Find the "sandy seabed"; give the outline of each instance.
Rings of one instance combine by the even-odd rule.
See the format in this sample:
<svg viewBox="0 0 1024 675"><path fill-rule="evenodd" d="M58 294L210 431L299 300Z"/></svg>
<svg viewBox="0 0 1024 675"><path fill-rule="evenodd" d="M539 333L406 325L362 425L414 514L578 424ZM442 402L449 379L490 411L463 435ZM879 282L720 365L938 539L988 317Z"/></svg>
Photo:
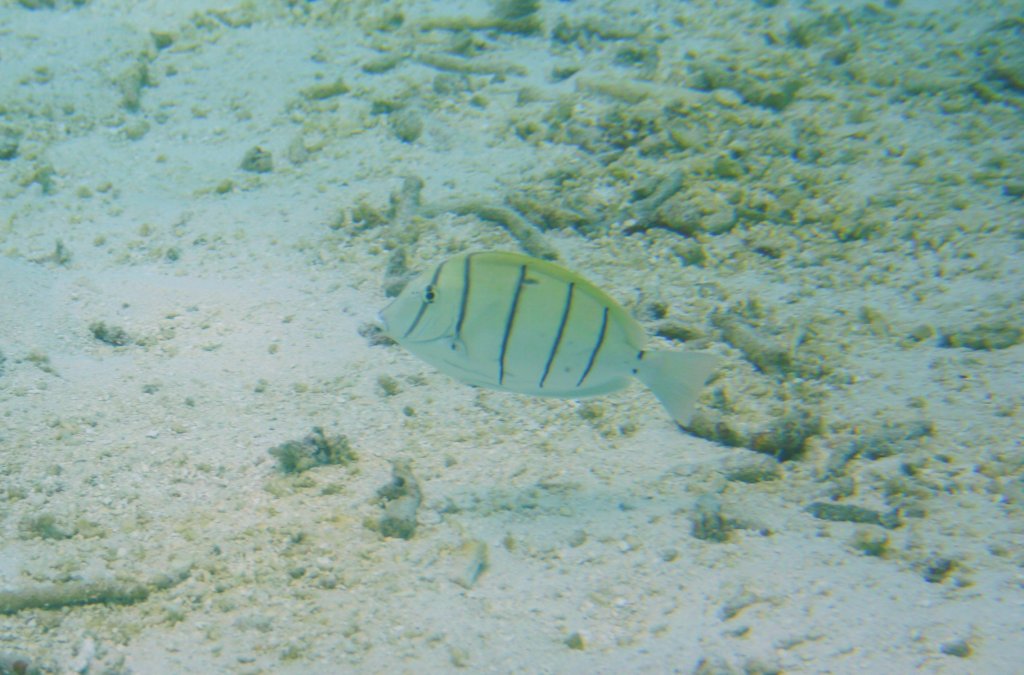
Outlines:
<svg viewBox="0 0 1024 675"><path fill-rule="evenodd" d="M7 0L0 11L0 673L340 672L657 673L1012 673L1024 659L1024 204L1024 16L1019 2L812 2L749 0L677 2L167 2ZM654 346L717 352L725 364L707 388L690 434L677 428L642 386L579 403L467 388L377 336L377 312L406 277L462 250L513 249L560 260L614 295L649 329ZM386 528L397 470L419 494L404 528ZM344 452L322 452L310 466L288 467L271 448L312 449L310 438Z"/></svg>

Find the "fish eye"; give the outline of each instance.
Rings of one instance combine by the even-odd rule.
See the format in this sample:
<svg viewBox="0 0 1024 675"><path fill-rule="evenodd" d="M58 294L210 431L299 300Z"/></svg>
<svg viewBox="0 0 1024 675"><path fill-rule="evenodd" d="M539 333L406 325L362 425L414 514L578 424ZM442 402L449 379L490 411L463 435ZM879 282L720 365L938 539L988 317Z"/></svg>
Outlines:
<svg viewBox="0 0 1024 675"><path fill-rule="evenodd" d="M434 302L437 296L436 290L433 285L429 285L424 289L423 298L426 303L430 303Z"/></svg>

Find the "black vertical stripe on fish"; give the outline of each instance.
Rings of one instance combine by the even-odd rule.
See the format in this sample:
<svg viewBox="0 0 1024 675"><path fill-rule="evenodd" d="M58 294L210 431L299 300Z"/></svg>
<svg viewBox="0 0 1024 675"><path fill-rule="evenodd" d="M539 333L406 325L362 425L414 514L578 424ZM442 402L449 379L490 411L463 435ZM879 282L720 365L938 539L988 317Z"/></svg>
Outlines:
<svg viewBox="0 0 1024 675"><path fill-rule="evenodd" d="M507 318L503 335L499 360L499 384L503 384L507 348L513 325L517 311L526 272L526 265L521 265L519 274L508 317Z"/></svg>
<svg viewBox="0 0 1024 675"><path fill-rule="evenodd" d="M402 337L404 339L409 337L415 329L425 313L426 309L431 303L424 300L421 303L413 322L405 332ZM430 286L436 288L442 270L448 261L446 260L438 265L431 280Z"/></svg>
<svg viewBox="0 0 1024 675"><path fill-rule="evenodd" d="M461 331L465 318L469 297L471 277L471 259L474 254L469 254L464 258L463 281L460 305L456 324L452 349L455 349L458 342L461 338Z"/></svg>
<svg viewBox="0 0 1024 675"><path fill-rule="evenodd" d="M581 386L591 370L595 362L597 356L603 345L606 334L608 315L608 308L604 306L603 310L602 321L598 339L592 351L586 367L582 375L576 385L577 387Z"/></svg>
<svg viewBox="0 0 1024 675"><path fill-rule="evenodd" d="M565 303L556 336L554 341L544 368L542 376L539 383L539 388L543 388L560 345L569 315L572 303L575 282L569 282Z"/></svg>

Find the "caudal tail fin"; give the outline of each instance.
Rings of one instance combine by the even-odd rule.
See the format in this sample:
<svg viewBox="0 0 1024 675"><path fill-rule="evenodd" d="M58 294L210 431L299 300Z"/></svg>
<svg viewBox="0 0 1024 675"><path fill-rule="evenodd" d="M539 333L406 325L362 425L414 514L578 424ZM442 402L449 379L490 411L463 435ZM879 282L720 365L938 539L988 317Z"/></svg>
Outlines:
<svg viewBox="0 0 1024 675"><path fill-rule="evenodd" d="M695 352L650 351L644 353L637 369L636 375L655 395L675 421L683 427L688 426L693 416L695 403L704 385L717 368L721 360L718 356L709 353Z"/></svg>

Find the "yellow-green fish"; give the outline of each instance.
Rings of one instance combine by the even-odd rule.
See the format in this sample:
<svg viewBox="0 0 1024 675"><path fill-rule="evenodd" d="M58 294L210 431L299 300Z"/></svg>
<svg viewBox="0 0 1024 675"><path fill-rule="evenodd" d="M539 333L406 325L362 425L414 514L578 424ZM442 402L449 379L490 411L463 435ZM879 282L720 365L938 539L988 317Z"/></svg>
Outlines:
<svg viewBox="0 0 1024 675"><path fill-rule="evenodd" d="M709 353L645 350L647 335L638 322L604 292L579 275L549 262L506 251L457 254L410 282L393 303L382 312L386 333L409 351L441 371L471 385L538 396L580 398L619 390L634 376L646 384L678 424L688 426L699 391L716 368L719 358Z"/></svg>

